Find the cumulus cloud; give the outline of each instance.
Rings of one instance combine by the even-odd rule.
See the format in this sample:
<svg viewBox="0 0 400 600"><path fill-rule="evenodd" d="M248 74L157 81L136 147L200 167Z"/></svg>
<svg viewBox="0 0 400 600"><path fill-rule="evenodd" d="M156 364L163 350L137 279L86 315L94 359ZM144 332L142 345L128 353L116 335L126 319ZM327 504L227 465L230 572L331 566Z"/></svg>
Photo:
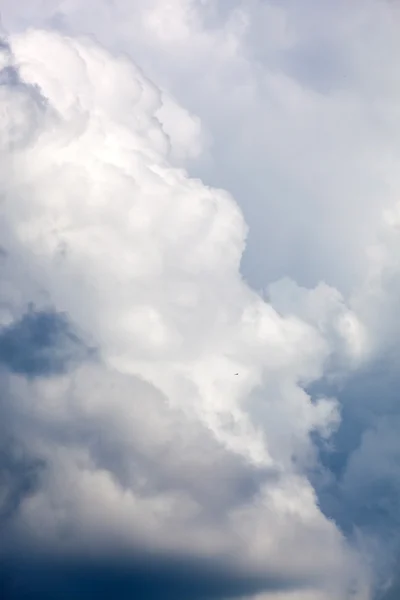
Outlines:
<svg viewBox="0 0 400 600"><path fill-rule="evenodd" d="M3 18L17 29L34 24L91 36L114 51L129 53L160 86L200 118L212 141L212 150L190 168L209 183L229 189L241 205L252 232L242 261L247 275L258 288L286 274L303 284L315 286L322 279L348 292L356 280L362 278L366 268L365 246L373 243L382 206L392 200L396 193L397 120L396 114L398 78L391 68L392 58L398 52L397 11L385 2L336 2L334 8L327 2L306 1L300 9L291 1L218 3L176 0L165 5L164 1L135 2L120 0L112 3L63 1L54 0L46 3L30 3L25 9L6 6ZM348 257L345 265L336 257L343 253Z"/></svg>
<svg viewBox="0 0 400 600"><path fill-rule="evenodd" d="M256 2L227 4L184 0L110 3L48 0L4 4L3 21L10 33L1 48L1 281L0 292L1 434L7 441L0 455L2 558L11 553L1 584L10 598L50 596L82 587L86 598L100 589L155 598L161 588L171 597L271 596L275 600L371 599L375 588L386 586L399 549L396 534L388 542L386 533L395 525L398 490L396 422L397 279L396 159L398 82L388 64L398 45L393 9L375 2L335 3ZM39 552L44 559L33 564L32 555Z"/></svg>
<svg viewBox="0 0 400 600"><path fill-rule="evenodd" d="M246 230L241 213L228 193L207 187L167 162L173 142L156 116L164 101L158 89L126 58L114 58L92 43L39 30L10 37L15 81L3 86L3 106L11 116L4 120L9 132L3 147L11 166L2 176L5 242L2 304L9 322L4 325L1 339L7 371L6 407L12 412L16 430L35 457L44 461L46 474L40 489L24 498L8 529L17 537L59 552L87 547L88 552L103 540L108 547L150 550L224 559L230 569L239 564L250 573L275 572L289 578L305 577L317 584L323 572L331 588L338 572L344 574L343 585L348 586L345 562L351 555L338 531L318 510L314 493L305 475L294 466L291 453L312 461L309 431L326 429L336 417L333 401L312 402L299 383L319 376L330 347L317 329L295 316L283 317L245 285L238 271ZM82 334L82 344L97 347L99 356L93 365L79 350L69 361L71 337L62 321L43 310L50 304L66 316ZM270 402L271 419L256 420L247 403L260 408ZM324 556L314 553L320 537L325 542ZM27 299L36 306L34 314L26 314ZM31 276L21 282L21 269ZM299 551L307 545L307 556Z"/></svg>

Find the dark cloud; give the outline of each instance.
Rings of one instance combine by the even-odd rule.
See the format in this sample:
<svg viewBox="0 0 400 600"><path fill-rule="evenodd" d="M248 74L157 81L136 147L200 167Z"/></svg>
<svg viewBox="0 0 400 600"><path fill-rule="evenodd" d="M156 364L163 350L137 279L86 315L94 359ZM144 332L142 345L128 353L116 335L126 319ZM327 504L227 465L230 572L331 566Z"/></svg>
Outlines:
<svg viewBox="0 0 400 600"><path fill-rule="evenodd" d="M7 521L15 514L24 498L33 493L38 488L40 476L45 462L31 457L24 446L20 442L10 435L6 435L3 433L0 443L0 532L3 524Z"/></svg>
<svg viewBox="0 0 400 600"><path fill-rule="evenodd" d="M63 314L52 311L36 311L32 309L18 321L0 330L0 363L13 372L31 377L46 376L63 373L74 363L81 361L92 353L84 344L74 332L66 316Z"/></svg>
<svg viewBox="0 0 400 600"><path fill-rule="evenodd" d="M329 476L331 494L341 495L340 509L343 515L335 514L335 518L341 521L349 517L348 512L350 508L344 497L347 490L343 487L351 461L365 442L366 437L373 433L379 433L379 427L383 422L392 423L395 427L400 415L400 372L392 356L386 356L367 366L336 386L322 381L318 386L314 386L314 393L322 391L337 397L341 407L341 422L337 431L330 440L328 445L315 436L315 441L319 451L320 462ZM351 518L358 526L364 524L364 510L369 510L367 520L370 524L375 505L375 517L380 519L382 515L378 503L374 503L371 496L360 495L356 497L357 505L352 512ZM378 444L384 440L377 435L375 440L377 447L369 466L372 474L374 473L373 459L378 459ZM384 485L376 483L380 489L377 495L382 498L385 494Z"/></svg>
<svg viewBox="0 0 400 600"><path fill-rule="evenodd" d="M318 449L319 467L309 475L316 491L321 510L338 525L350 540L357 540L362 535L374 558L376 592L374 597L378 600L392 600L399 597L399 586L391 587L389 591L382 591L385 583L392 573L397 571L396 564L400 555L399 514L398 508L400 501L400 454L397 441L400 422L400 374L396 352L390 352L364 367L345 380L333 385L321 380L311 392L318 394L324 392L336 396L340 403L342 416L340 427L327 444L315 435L314 440Z"/></svg>
<svg viewBox="0 0 400 600"><path fill-rule="evenodd" d="M400 596L400 581L397 580L396 582L391 585L390 586L387 590L378 596L377 600L399 600Z"/></svg>
<svg viewBox="0 0 400 600"><path fill-rule="evenodd" d="M162 557L154 556L144 558L138 557L115 556L106 558L47 559L42 557L35 559L3 559L0 580L0 595L3 600L69 600L73 598L77 600L115 600L158 600L162 598L169 600L197 600L235 598L263 593L297 589L310 585L307 581L277 574L253 575L240 570L198 559Z"/></svg>
<svg viewBox="0 0 400 600"><path fill-rule="evenodd" d="M66 316L52 311L35 311L32 307L21 319L0 330L0 397L0 548L9 543L13 544L16 539L13 524L18 520L19 508L25 499L36 492L42 486L41 477L45 473L46 463L30 446L30 433L45 438L47 434L44 429L40 429L31 416L21 414L10 387L10 376L14 374L21 375L29 379L54 376L65 372L76 364L90 356L91 352L74 332Z"/></svg>

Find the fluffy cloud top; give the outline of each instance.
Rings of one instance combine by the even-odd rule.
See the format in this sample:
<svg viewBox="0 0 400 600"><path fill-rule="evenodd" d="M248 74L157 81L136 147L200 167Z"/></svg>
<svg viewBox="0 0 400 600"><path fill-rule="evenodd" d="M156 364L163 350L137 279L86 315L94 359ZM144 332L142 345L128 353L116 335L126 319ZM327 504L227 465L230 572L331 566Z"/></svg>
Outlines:
<svg viewBox="0 0 400 600"><path fill-rule="evenodd" d="M12 556L3 582L9 598L72 595L70 584L87 598L99 592L158 597L160 588L170 598L267 595L275 600L368 600L385 585L399 547L395 534L382 553L382 541L394 522L398 487L397 401L390 396L392 380L379 366L382 360L395 362L398 335L395 318L398 295L397 230L393 130L397 88L388 69L374 63L369 43L386 58L396 46L390 8L369 3L349 5L307 2L304 12L293 2L214 3L179 0L172 2L57 2L5 4L3 19L9 33L1 48L0 103L1 143L0 430L0 479L1 557ZM364 402L368 372L383 383L383 409L375 392ZM266 292L254 291L261 282Z"/></svg>

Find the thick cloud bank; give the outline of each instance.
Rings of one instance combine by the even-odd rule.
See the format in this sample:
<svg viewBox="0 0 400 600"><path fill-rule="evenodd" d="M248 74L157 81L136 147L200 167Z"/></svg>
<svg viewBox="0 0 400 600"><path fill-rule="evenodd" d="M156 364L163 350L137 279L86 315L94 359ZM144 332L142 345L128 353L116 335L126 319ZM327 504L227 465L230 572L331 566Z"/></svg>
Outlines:
<svg viewBox="0 0 400 600"><path fill-rule="evenodd" d="M392 578L400 550L397 509L400 492L397 382L398 230L391 136L384 144L397 97L394 83L375 94L376 74L365 75L366 30L383 56L394 39L391 8L384 7L306 2L309 22L292 2L255 2L228 8L223 3L165 2L83 2L5 3L3 19L8 31L1 45L0 100L1 153L0 174L0 587L5 598L221 598L254 596L276 600L370 600L396 588ZM254 291L260 280L259 259L265 274L263 294ZM260 202L275 190L286 202ZM309 29L312 21L320 27L321 38ZM377 166L372 136L383 162Z"/></svg>

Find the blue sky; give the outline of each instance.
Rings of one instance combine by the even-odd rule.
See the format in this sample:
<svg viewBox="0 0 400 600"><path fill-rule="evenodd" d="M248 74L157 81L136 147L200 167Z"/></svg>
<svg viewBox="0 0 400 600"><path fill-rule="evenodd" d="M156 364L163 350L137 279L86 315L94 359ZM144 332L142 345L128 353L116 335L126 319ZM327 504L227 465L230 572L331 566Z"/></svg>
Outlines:
<svg viewBox="0 0 400 600"><path fill-rule="evenodd" d="M83 599L117 590L124 597L204 598L255 597L261 600L381 600L395 596L400 547L397 509L400 495L398 366L399 238L399 113L400 81L397 70L400 18L396 2L256 0L230 2L203 0L63 0L5 2L1 14L3 42L0 51L1 200L0 231L0 510L2 577L0 582L10 599L68 597L79 592Z"/></svg>

